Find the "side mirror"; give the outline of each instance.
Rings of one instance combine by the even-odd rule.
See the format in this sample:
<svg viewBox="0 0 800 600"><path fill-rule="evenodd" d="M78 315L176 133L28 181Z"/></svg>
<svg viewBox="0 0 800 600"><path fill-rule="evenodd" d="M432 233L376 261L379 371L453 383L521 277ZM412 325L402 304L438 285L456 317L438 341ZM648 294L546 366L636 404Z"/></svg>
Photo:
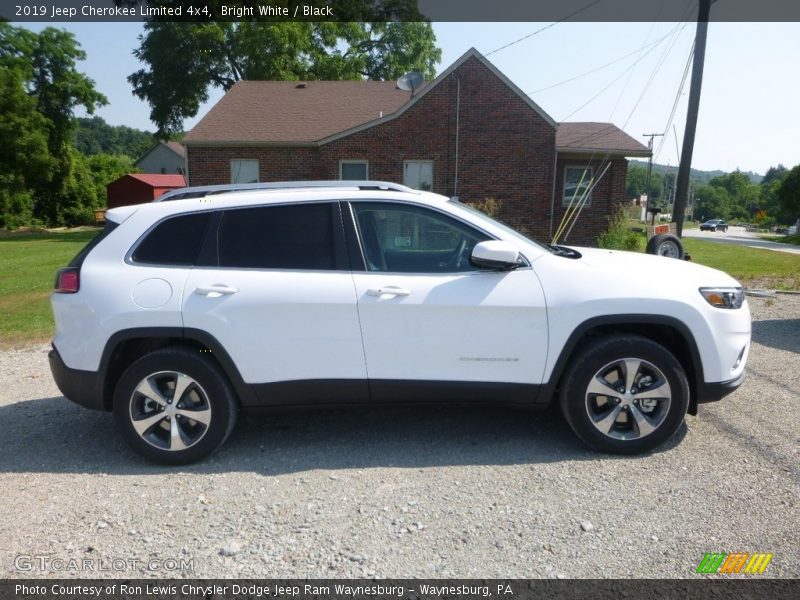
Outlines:
<svg viewBox="0 0 800 600"><path fill-rule="evenodd" d="M481 242L474 246L471 256L471 264L477 267L495 270L510 270L514 269L518 266L519 252L515 247L507 242L494 240Z"/></svg>

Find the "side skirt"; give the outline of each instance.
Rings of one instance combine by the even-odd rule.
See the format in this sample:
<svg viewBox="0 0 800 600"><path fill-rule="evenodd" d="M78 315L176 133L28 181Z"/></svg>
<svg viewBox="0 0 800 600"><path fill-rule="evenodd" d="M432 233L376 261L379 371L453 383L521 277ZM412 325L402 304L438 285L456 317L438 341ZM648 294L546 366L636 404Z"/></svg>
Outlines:
<svg viewBox="0 0 800 600"><path fill-rule="evenodd" d="M279 408L362 405L467 404L480 404L538 408L547 405L537 402L541 385L508 383L412 380L350 380L330 379L275 382L262 384L251 384L257 404L244 405L244 408Z"/></svg>

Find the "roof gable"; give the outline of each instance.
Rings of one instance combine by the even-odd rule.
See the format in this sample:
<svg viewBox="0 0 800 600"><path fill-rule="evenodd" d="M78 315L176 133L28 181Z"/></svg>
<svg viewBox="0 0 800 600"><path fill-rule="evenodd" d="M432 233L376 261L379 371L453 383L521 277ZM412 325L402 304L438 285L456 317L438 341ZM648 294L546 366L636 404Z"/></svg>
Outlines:
<svg viewBox="0 0 800 600"><path fill-rule="evenodd" d="M213 143L276 144L313 144L319 140L359 125L380 119L385 114L394 112L409 100L409 93L398 89L394 81L311 81L307 82L267 81L238 81L186 136L182 142L186 145Z"/></svg>
<svg viewBox="0 0 800 600"><path fill-rule="evenodd" d="M165 142L159 141L146 150L133 164L137 164L144 160L148 156L157 149L163 147L174 153L182 159L185 157L185 147L179 142L173 141Z"/></svg>
<svg viewBox="0 0 800 600"><path fill-rule="evenodd" d="M611 123L587 122L567 122L559 124L556 133L556 151L564 153L604 153L628 156L650 156L651 151L645 146Z"/></svg>
<svg viewBox="0 0 800 600"><path fill-rule="evenodd" d="M491 63L472 47L431 82L420 87L412 98L407 91L398 89L394 81L315 81L303 82L271 81L238 81L183 139L183 145L321 145L398 118L418 102L470 58L475 58L554 128L557 123Z"/></svg>

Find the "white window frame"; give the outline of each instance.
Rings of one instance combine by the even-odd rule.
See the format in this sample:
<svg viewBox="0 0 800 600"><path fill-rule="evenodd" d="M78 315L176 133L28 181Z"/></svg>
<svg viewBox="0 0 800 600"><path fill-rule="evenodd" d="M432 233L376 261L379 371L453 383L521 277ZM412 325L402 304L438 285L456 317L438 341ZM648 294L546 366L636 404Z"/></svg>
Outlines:
<svg viewBox="0 0 800 600"><path fill-rule="evenodd" d="M343 159L339 161L339 180L343 180L343 165L348 164L363 164L365 167L365 175L364 180L369 180L369 161L362 159Z"/></svg>
<svg viewBox="0 0 800 600"><path fill-rule="evenodd" d="M245 183L247 182L236 181L234 174L235 174L235 170L234 163L256 163L256 182L260 182L260 163L259 159L243 158L230 159L230 183L234 184L239 183Z"/></svg>
<svg viewBox="0 0 800 600"><path fill-rule="evenodd" d="M404 160L403 167L403 184L409 187L416 189L422 189L409 184L406 178L406 172L409 164L415 163L416 164L429 164L431 168L431 185L429 190L422 190L425 191L433 191L434 167L434 160L416 159L411 159L409 160Z"/></svg>
<svg viewBox="0 0 800 600"><path fill-rule="evenodd" d="M578 170L587 172L587 174L584 178L584 183L580 184L583 186L591 186L594 175L594 170L592 166L578 165L565 165L563 176L562 199L562 206L569 206L573 200L572 195L567 193L567 174L569 170ZM586 196L585 200L582 204L582 206L591 206L592 194L590 191ZM577 194L574 200L576 204L581 200L581 195Z"/></svg>

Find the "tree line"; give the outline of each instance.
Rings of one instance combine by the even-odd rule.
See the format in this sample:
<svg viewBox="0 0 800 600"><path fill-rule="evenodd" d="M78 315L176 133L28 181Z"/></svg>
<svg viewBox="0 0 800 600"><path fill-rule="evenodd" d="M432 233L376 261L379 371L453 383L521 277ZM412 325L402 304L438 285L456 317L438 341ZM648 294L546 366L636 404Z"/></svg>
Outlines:
<svg viewBox="0 0 800 600"><path fill-rule="evenodd" d="M716 218L752 223L764 227L780 224L793 224L800 215L800 164L791 169L779 165L769 169L759 183L755 183L749 176L739 170L713 177L706 183L692 181L692 199L689 216L701 221ZM650 203L661 208L663 212L668 212L676 179L673 173L661 174L654 169L651 176ZM627 198L634 198L646 193L647 167L631 164L629 168L626 183Z"/></svg>
<svg viewBox="0 0 800 600"><path fill-rule="evenodd" d="M358 13L352 22L323 23L295 22L172 23L150 20L133 53L144 65L128 77L134 94L149 103L157 141L181 137L184 119L195 116L214 86L226 90L241 79L294 80L361 79L390 80L415 69L431 80L441 56L431 24L410 18L417 5L410 0L394 0L384 8L409 18L404 22L388 18L367 23L370 13ZM109 101L76 66L87 56L71 33L50 27L38 33L0 22L0 178L0 227L78 225L93 222L93 210L106 205L105 185L125 173L132 172L133 160L155 141L149 134L124 127L109 128L99 117L76 119L76 110L92 114ZM367 10L373 3L354 0L352 10ZM135 5L139 0L116 0Z"/></svg>
<svg viewBox="0 0 800 600"><path fill-rule="evenodd" d="M107 103L107 98L96 89L93 81L77 70L77 62L86 58L85 54L71 33L54 28L47 28L38 33L0 22L0 176L0 227L11 229L29 225L52 226L88 224L94 221L93 209L106 205L105 184L133 169L133 157L123 154L81 151L75 135L85 129L75 115L75 110L82 109L90 114ZM144 133L151 143L152 137Z"/></svg>

